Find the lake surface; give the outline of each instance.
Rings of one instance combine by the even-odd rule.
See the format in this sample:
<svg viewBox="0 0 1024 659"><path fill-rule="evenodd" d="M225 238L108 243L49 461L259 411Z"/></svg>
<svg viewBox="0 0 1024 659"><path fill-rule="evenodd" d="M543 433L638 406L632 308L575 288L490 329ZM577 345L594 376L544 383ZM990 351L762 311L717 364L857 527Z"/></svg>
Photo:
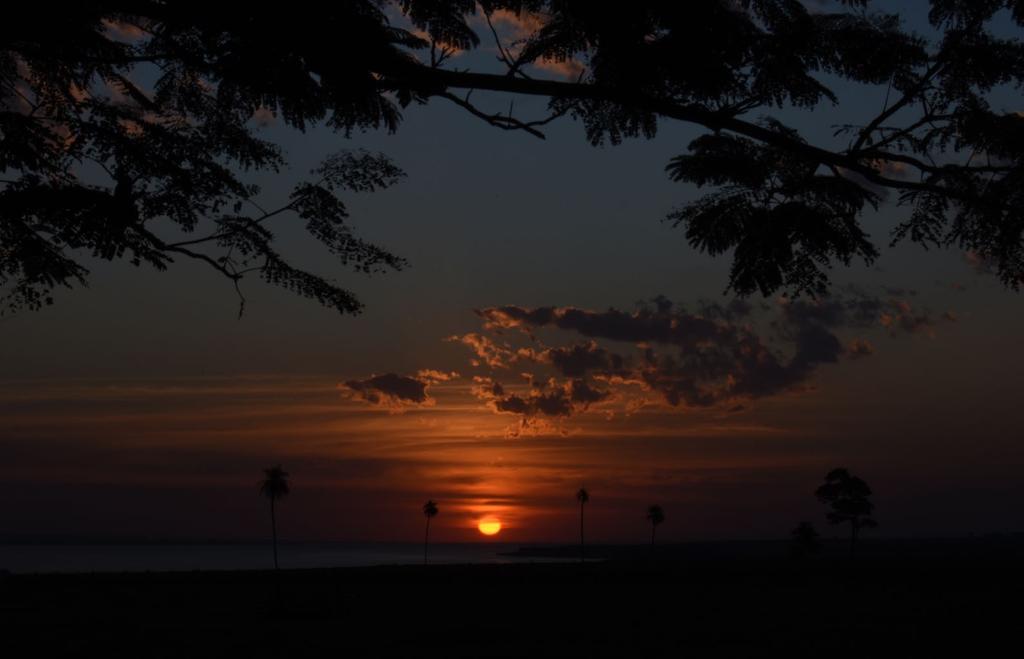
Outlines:
<svg viewBox="0 0 1024 659"><path fill-rule="evenodd" d="M0 545L0 569L15 573L156 571L229 570L268 569L274 567L271 544L241 544L16 544ZM357 544L339 543L289 543L279 545L279 560L282 568L292 569L414 564L423 563L423 546L416 544L374 543ZM462 544L437 544L430 547L429 561L434 564L494 563L531 562L529 558L498 555L502 552L516 551L518 545L495 543L466 543Z"/></svg>

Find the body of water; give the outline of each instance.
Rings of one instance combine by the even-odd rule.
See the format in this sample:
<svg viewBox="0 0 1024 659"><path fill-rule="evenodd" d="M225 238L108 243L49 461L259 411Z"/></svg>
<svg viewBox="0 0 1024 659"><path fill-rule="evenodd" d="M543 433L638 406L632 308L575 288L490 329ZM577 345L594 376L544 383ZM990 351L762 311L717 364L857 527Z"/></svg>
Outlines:
<svg viewBox="0 0 1024 659"><path fill-rule="evenodd" d="M0 569L15 573L228 570L272 569L273 565L272 547L269 543L255 544L17 544L0 545ZM423 546L415 544L368 543L364 544L330 543L290 543L279 545L279 562L283 569L345 567L384 565L421 564L423 560ZM517 549L518 545L494 543L468 543L464 544L439 544L430 546L429 560L433 564L496 563L529 562L527 558L499 555Z"/></svg>

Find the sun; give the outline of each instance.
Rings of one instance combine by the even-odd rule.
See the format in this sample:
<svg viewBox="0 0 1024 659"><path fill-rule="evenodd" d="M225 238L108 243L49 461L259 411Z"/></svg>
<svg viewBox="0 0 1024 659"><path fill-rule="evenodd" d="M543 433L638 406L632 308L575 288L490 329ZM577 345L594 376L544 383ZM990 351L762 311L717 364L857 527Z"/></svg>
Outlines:
<svg viewBox="0 0 1024 659"><path fill-rule="evenodd" d="M478 529L483 535L490 536L494 536L501 530L502 526L501 522L495 518L485 518L478 523Z"/></svg>

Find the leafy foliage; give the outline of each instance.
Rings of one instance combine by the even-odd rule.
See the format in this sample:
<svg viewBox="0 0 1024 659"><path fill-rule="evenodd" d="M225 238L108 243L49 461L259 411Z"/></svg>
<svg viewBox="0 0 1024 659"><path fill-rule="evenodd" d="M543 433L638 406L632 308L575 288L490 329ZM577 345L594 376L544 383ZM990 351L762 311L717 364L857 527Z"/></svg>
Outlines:
<svg viewBox="0 0 1024 659"><path fill-rule="evenodd" d="M0 309L37 308L51 302L54 287L86 284L89 272L80 255L166 269L178 258L200 259L237 284L248 272L343 313L358 313L362 304L346 289L290 263L274 246L275 234L266 226L272 218L292 214L305 221L307 231L343 264L365 273L403 268L405 261L354 236L339 192L360 193L390 187L404 174L383 155L340 151L311 173L315 180L298 185L284 206L267 211L259 204L260 190L242 178L250 170L278 171L285 163L277 147L256 135L251 118L258 112L273 113L300 130L318 120L340 129L396 127L398 111L383 97L365 63L339 67L315 80L310 52L288 55L287 39L312 38L321 58L351 56L364 47L382 56L403 57L395 46L419 43L413 36L388 28L382 12L372 4L356 3L311 25L297 16L265 10L239 22L236 12L191 4L122 3L85 3L67 14L36 9L29 31L6 30L0 41L0 164L5 176L0 194ZM330 30L342 26L353 38L331 46Z"/></svg>
<svg viewBox="0 0 1024 659"><path fill-rule="evenodd" d="M1019 90L1024 79L1024 44L1020 38L1004 36L1008 24L1024 25L1024 4L1014 0L932 0L930 18L939 36L930 40L905 30L901 16L885 12L886 3L850 0L846 11L813 11L797 0L743 0L739 2L673 3L644 2L622 3L544 2L529 7L548 18L523 51L529 61L574 59L587 62L586 88L554 99L554 108L571 107L593 143L656 134L658 118L677 118L704 125L712 132L695 140L667 168L672 179L717 189L672 213L668 219L686 229L690 244L711 254L733 254L730 287L741 293L776 291L822 293L828 285L828 268L858 259L871 263L879 254L860 224L864 210L878 204L880 189L897 190L898 202L911 208L911 219L893 229L892 239L968 249L993 266L1005 283L1016 289L1024 278L1024 221L1020 204L1024 121L1021 113L994 110L989 96L1004 87ZM829 85L835 80L888 87L890 98L881 112L859 124L838 127L837 135L850 138L845 148L809 144L805 137L770 116L751 122L744 115L833 104L840 98ZM526 11L521 3L492 3Z"/></svg>
<svg viewBox="0 0 1024 659"><path fill-rule="evenodd" d="M877 206L876 194L841 175L819 173L816 162L771 146L762 146L749 139L719 133L699 137L690 144L690 154L674 158L666 168L673 180L718 186L719 190L673 212L669 217L676 225L684 224L690 245L715 256L733 250L735 255L729 285L742 295L758 290L767 295L783 286L796 291L826 292L828 280L824 271L834 259L849 264L855 256L870 264L879 254L856 220L865 205ZM774 123L769 129L786 133L790 139L799 140L798 134Z"/></svg>
<svg viewBox="0 0 1024 659"><path fill-rule="evenodd" d="M825 478L825 483L816 490L816 497L830 508L827 517L830 523L835 524L850 523L855 533L857 529L874 527L878 525L870 516L875 508L869 498L873 492L863 480L850 474L847 469L840 468L830 471Z"/></svg>
<svg viewBox="0 0 1024 659"><path fill-rule="evenodd" d="M260 494L272 501L280 500L287 496L290 492L290 487L288 481L288 474L279 464L264 470L265 477L260 484Z"/></svg>
<svg viewBox="0 0 1024 659"><path fill-rule="evenodd" d="M796 558L803 558L820 552L821 547L818 533L811 522L806 521L802 521L793 530L791 534L790 549L790 554Z"/></svg>
<svg viewBox="0 0 1024 659"><path fill-rule="evenodd" d="M729 285L739 293L824 292L832 266L876 259L879 253L860 222L888 191L910 211L890 239L971 251L1015 289L1024 281L1024 115L997 102L1024 85L1024 4L1018 0L930 0L931 36L911 32L889 2L846 0L826 7L796 0L711 0L695 3L648 0L614 3L573 0L357 0L327 5L304 3L288 8L124 1L81 2L60 12L32 4L0 28L0 291L7 308L35 308L50 302L53 288L87 283L84 255L165 269L181 258L200 259L236 284L249 272L347 314L361 308L354 295L327 278L307 272L276 251L272 220L291 213L343 265L365 273L399 269L405 261L354 236L341 194L378 190L396 182L401 174L383 155L337 154L298 186L284 207L263 211L259 190L245 178L253 171L275 171L287 165L280 151L253 131L253 116L271 116L300 131L319 122L347 135L356 130L398 128L403 107L442 97L497 127L543 136L537 128L565 114L579 120L592 144L656 136L663 121L685 121L707 130L667 165L672 180L704 187L704 195L669 215L696 249L733 258ZM820 141L821 129L796 130L781 123L780 113L804 112L808 122L843 100L838 90L858 85L885 87L885 105L857 122L834 127L833 141ZM454 51L488 47L480 35L497 11L521 19L529 34L508 45L492 30L505 72L442 67ZM476 89L548 97L552 116L534 121L480 109L453 91ZM571 64L580 72L568 80L553 80L537 66L551 62Z"/></svg>

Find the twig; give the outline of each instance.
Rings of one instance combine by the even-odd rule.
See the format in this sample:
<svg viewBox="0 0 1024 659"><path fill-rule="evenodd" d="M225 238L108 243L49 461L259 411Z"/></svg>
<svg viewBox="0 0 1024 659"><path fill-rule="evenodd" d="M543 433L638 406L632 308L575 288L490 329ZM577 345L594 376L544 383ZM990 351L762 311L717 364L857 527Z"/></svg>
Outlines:
<svg viewBox="0 0 1024 659"><path fill-rule="evenodd" d="M488 123L504 130L523 130L540 139L546 139L543 133L535 129L532 123L524 123L513 117L500 114L488 114L480 110L475 106L461 98L448 92L444 92L439 95L447 99L465 109L475 116L482 119Z"/></svg>

